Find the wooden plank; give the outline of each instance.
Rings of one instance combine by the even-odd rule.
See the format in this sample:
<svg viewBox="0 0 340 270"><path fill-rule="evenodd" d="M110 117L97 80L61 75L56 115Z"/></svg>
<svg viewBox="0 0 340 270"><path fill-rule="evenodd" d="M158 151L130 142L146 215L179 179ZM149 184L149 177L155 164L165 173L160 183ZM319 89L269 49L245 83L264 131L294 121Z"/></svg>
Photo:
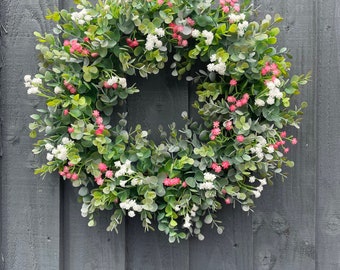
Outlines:
<svg viewBox="0 0 340 270"><path fill-rule="evenodd" d="M306 109L300 132L289 128L286 133L293 134L299 138L299 144L294 147L290 146L291 150L289 157L295 161L295 168L287 171L289 175L284 184L278 178L275 182L274 187L265 189L263 197L256 201L258 206L255 210L253 226L254 232L254 269L262 270L267 269L315 269L315 189L317 164L315 148L316 149L315 96L316 90L312 82L306 87L304 87L298 101L307 101L310 106ZM285 20L281 26L280 45L291 48L291 53L294 57L292 63L292 74L298 73L305 73L312 70L315 57L314 39L315 35L314 28L315 8L309 0L296 1L292 0L284 1L267 0L255 2L261 5L262 14L268 12L272 15L279 12Z"/></svg>
<svg viewBox="0 0 340 270"><path fill-rule="evenodd" d="M77 202L77 189L73 188L69 182L62 182L62 244L63 269L68 270L76 270L80 269L89 270L108 270L106 269L118 270L125 269L125 225L123 224L118 228L119 232L118 236L115 232L107 232L105 227L109 226L111 213L102 211L96 219L98 226L91 228L87 226L88 219L81 217L81 204ZM73 1L62 1L61 7L67 9L73 6ZM98 2L94 0L92 3Z"/></svg>
<svg viewBox="0 0 340 270"><path fill-rule="evenodd" d="M80 269L87 270L105 270L109 269L116 270L120 270L125 269L125 232L124 224L120 225L118 235L114 232L107 232L106 229L110 222L110 217L112 213L106 212L101 212L99 217L96 219L97 223L97 227L87 227L88 219L81 217L80 211L81 204L77 202L77 191L69 182L65 182L63 186L63 193L62 197L63 203L63 221L62 234L63 247L62 245L63 260L62 269L69 270L76 270Z"/></svg>
<svg viewBox="0 0 340 270"><path fill-rule="evenodd" d="M29 117L34 111L32 107L38 105L38 99L34 97L27 97L26 90L23 85L23 75L28 74L34 74L37 70L35 48L35 39L32 34L34 30L44 32L51 27L45 23L43 11L58 4L58 1L50 0L33 1L5 0L0 2L1 28L1 69L0 74L1 90L1 100L2 136L3 152L1 162L1 255L1 269L9 270L30 269L59 269L59 182L57 177L46 177L44 181L33 175L33 168L38 165L39 161L31 152L33 142L28 137L29 130L27 126L30 121Z"/></svg>
<svg viewBox="0 0 340 270"><path fill-rule="evenodd" d="M224 227L224 231L222 235L217 234L216 229L210 229L209 225L207 225L203 232L205 239L201 241L194 239L190 241L190 269L212 269L216 270L231 269L229 270L245 269L249 270L253 269L252 222L252 216L242 211L240 207L232 208L232 206L225 206L225 204L218 214L218 220L221 220ZM190 99L189 104L192 104L197 98L195 85L190 85ZM190 106L189 111L189 115L198 121L200 121L200 117L195 109ZM201 255L207 253L207 247L209 247L209 256L205 256L203 260ZM200 67L204 70L204 66Z"/></svg>
<svg viewBox="0 0 340 270"><path fill-rule="evenodd" d="M340 113L339 106L340 94L339 90L340 84L339 70L340 48L340 2L336 0L328 0L326 1L317 1L318 18L316 23L317 27L317 38L318 46L316 56L316 60L318 64L315 72L317 75L317 85L318 112L317 117L318 129L318 170L317 203L316 222L317 244L316 248L317 254L317 269L329 269L331 270L340 269L340 210L338 206L340 202L339 189L340 191L340 169L339 164L340 138L338 130L340 122Z"/></svg>
<svg viewBox="0 0 340 270"><path fill-rule="evenodd" d="M142 124L144 130L152 129L152 139L159 141L159 133L157 129L160 124L166 129L167 125L174 121L179 127L183 122L181 119L181 112L188 109L188 93L187 84L184 80L179 82L168 71L161 71L160 74L151 76L147 79L140 79L136 80L141 92L130 97L127 104L128 108L128 123L132 126L138 123ZM167 237L158 231L144 233L139 219L136 217L133 219L129 218L127 222L126 233L126 254L127 269L136 270L141 269L166 269L189 269L188 242L184 241L179 244L169 244Z"/></svg>

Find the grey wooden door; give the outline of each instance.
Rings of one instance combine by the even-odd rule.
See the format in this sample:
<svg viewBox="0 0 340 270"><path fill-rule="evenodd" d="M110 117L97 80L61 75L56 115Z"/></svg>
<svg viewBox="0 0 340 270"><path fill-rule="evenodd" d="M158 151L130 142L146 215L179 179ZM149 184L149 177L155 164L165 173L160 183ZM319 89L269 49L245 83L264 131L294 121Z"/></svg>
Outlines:
<svg viewBox="0 0 340 270"><path fill-rule="evenodd" d="M291 155L296 163L285 183L276 182L274 186L267 189L258 201L255 213L248 216L238 208L224 210L220 216L226 228L222 236L206 229L204 242L195 239L177 244L168 244L167 238L156 232L144 233L137 220L128 219L117 234L105 231L108 217L103 217L94 228L87 228L87 220L80 216L80 205L76 202L77 192L55 175L49 176L42 180L32 174L38 160L31 153L31 141L28 137L29 116L40 100L27 97L22 83L24 74L33 74L36 69L35 41L32 33L35 29L43 33L51 28L43 18L46 10L55 6L62 8L70 5L71 0L1 0L0 5L0 96L1 122L0 144L1 178L0 269L10 270L35 269L51 270L56 269L74 270L111 269L180 269L276 270L315 269L336 270L340 269L340 185L340 168L339 164L340 142L339 132L340 116L339 104L340 96L340 2L336 0L257 0L253 3L260 6L261 13L280 13L285 19L282 25L281 44L290 48L293 55L293 73L302 73L312 70L314 79L303 90L300 100L306 100L310 106L305 110L304 121L298 135L299 143ZM127 107L131 124L139 122L156 133L158 124L165 125L171 121L179 122L181 110L191 111L192 91L185 82L178 82L165 72L141 82L143 94L133 96L128 99Z"/></svg>

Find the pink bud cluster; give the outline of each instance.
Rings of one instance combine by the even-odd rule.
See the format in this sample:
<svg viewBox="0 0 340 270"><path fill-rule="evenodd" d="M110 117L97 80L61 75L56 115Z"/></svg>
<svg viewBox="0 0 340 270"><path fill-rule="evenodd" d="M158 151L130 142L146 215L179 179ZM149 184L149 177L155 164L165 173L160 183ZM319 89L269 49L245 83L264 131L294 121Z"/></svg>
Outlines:
<svg viewBox="0 0 340 270"><path fill-rule="evenodd" d="M221 161L223 162L219 165L218 163L213 162L211 165L211 169L214 170L215 173L219 173L223 170L221 169L225 169L225 170L229 168L230 164L228 161Z"/></svg>
<svg viewBox="0 0 340 270"><path fill-rule="evenodd" d="M228 130L229 131L233 129L233 125L232 121L229 120L225 122L224 125L227 131Z"/></svg>
<svg viewBox="0 0 340 270"><path fill-rule="evenodd" d="M65 80L64 81L63 83L64 85L71 94L76 94L77 92L76 88L71 84Z"/></svg>
<svg viewBox="0 0 340 270"><path fill-rule="evenodd" d="M163 5L164 4L164 0L157 0L157 2L159 5ZM168 1L167 4L170 8L173 6L172 2L170 1Z"/></svg>
<svg viewBox="0 0 340 270"><path fill-rule="evenodd" d="M242 98L238 100L233 96L229 96L227 97L227 101L229 104L229 110L232 112L234 112L236 109L241 107L247 104L249 100L249 95L250 94L246 93L242 96Z"/></svg>
<svg viewBox="0 0 340 270"><path fill-rule="evenodd" d="M232 8L234 12L239 12L240 10L240 6L235 4L239 1L237 0L220 0L219 2L221 7L223 11L223 12L228 13Z"/></svg>
<svg viewBox="0 0 340 270"><path fill-rule="evenodd" d="M281 140L278 141L273 144L269 145L272 147L276 150L278 150L281 145L283 148L284 153L288 153L290 149L288 148L290 147L284 147L284 146L286 143L287 142L282 139L284 139L288 136L287 135L286 131L282 131L280 134ZM298 141L297 140L296 138L292 138L291 143L294 145L296 145Z"/></svg>
<svg viewBox="0 0 340 270"><path fill-rule="evenodd" d="M264 76L271 72L273 76L279 76L280 74L280 70L278 68L276 63L272 63L272 64L268 62L266 62L265 66L262 68L261 73Z"/></svg>
<svg viewBox="0 0 340 270"><path fill-rule="evenodd" d="M102 162L98 164L98 168L99 170L102 174L94 179L95 181L99 186L103 184L104 183L104 179L105 177L108 178L112 178L113 176L113 171L108 169L108 166L104 163ZM105 174L104 178L103 177L103 176L104 172Z"/></svg>
<svg viewBox="0 0 340 270"><path fill-rule="evenodd" d="M176 177L174 178L166 178L163 180L163 184L166 186L174 186L180 184L181 182L180 178Z"/></svg>
<svg viewBox="0 0 340 270"><path fill-rule="evenodd" d="M211 140L215 140L217 136L221 133L221 130L219 126L220 126L220 122L218 121L214 121L213 124L213 129L211 131L210 138Z"/></svg>
<svg viewBox="0 0 340 270"><path fill-rule="evenodd" d="M169 24L169 26L173 33L172 36L177 42L178 46L186 47L188 44L188 42L185 38L184 40L181 34L179 34L183 31L184 27L185 26L179 25L178 25L172 22L172 23Z"/></svg>
<svg viewBox="0 0 340 270"><path fill-rule="evenodd" d="M105 129L105 127L103 123L103 119L100 115L100 112L98 110L94 110L92 113L92 116L95 117L95 123L96 123L98 127L95 131L95 133L97 136L102 134Z"/></svg>
<svg viewBox="0 0 340 270"><path fill-rule="evenodd" d="M70 41L69 40L65 40L63 44L66 47L70 47L70 53L78 53L83 56L87 56L90 55L90 51L82 46L76 39L74 39ZM88 39L84 38L89 41L89 39L87 38Z"/></svg>
<svg viewBox="0 0 340 270"><path fill-rule="evenodd" d="M139 44L139 43L136 39L135 37L134 40L132 40L129 38L127 38L126 41L128 46L132 48L134 48L140 45Z"/></svg>
<svg viewBox="0 0 340 270"><path fill-rule="evenodd" d="M104 88L108 89L112 88L113 89L117 89L118 87L118 83L113 83L112 85L107 82L109 81L104 81L103 85L104 87Z"/></svg>
<svg viewBox="0 0 340 270"><path fill-rule="evenodd" d="M70 168L72 164L69 163L70 166L64 166L63 170L61 171L59 171L59 175L65 178L66 179L74 180L78 180L79 176L77 173L74 173L70 172Z"/></svg>

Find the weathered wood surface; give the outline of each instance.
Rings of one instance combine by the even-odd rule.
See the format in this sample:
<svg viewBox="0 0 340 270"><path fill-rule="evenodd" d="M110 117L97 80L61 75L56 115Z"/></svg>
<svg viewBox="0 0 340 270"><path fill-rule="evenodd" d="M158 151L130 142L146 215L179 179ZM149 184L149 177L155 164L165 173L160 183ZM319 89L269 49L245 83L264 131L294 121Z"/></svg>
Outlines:
<svg viewBox="0 0 340 270"><path fill-rule="evenodd" d="M0 88L2 129L2 144L3 148L1 160L1 244L0 269L59 269L59 247L60 241L59 234L60 224L59 207L60 203L58 176L49 176L42 180L33 175L32 167L36 167L38 161L31 152L32 142L27 136L29 132L27 125L30 121L29 116L32 112L32 106L38 105L38 100L34 98L28 98L23 85L22 77L26 74L36 73L35 39L32 33L34 29L44 32L50 28L44 20L44 13L46 9L58 5L58 1L51 0L47 1L43 0L39 1L34 0L20 1L2 0L0 4L1 54Z"/></svg>
<svg viewBox="0 0 340 270"><path fill-rule="evenodd" d="M340 125L340 111L338 107L340 80L339 72L340 62L340 2L336 0L253 0L255 6L260 6L261 13L280 14L286 19L281 26L280 45L289 47L293 56L293 73L313 72L313 81L305 87L299 101L305 100L309 103L300 131L291 130L299 139L299 144L293 149L291 156L296 162L296 166L289 171L289 176L283 184L278 178L274 186L267 189L258 201L254 214L248 215L239 209L226 208L220 215L226 228L223 236L205 228L205 240L201 242L195 239L179 244L168 244L165 236L158 232L144 233L137 219L128 219L119 229L119 235L105 231L109 216L100 218L96 228L88 228L86 219L81 217L76 191L68 184L59 181L56 175L42 179L33 175L32 168L39 162L31 153L31 140L27 137L29 116L33 112L32 105L38 105L37 98L27 98L22 79L25 74L36 72L33 30L46 31L51 28L43 18L46 9L54 6L67 7L72 1L44 0L1 0L0 5L0 106L2 123L0 149L1 175L0 269L8 270L37 269L51 270L56 269L72 270L85 269L119 270L130 269L187 269L276 270L315 269L340 270L340 212L339 208L340 172L339 167L340 140L337 129ZM186 82L178 82L164 72L157 76L153 76L147 81L139 81L144 94L137 94L129 99L126 106L129 113L128 119L131 125L141 123L145 129L152 129L154 139L158 134L157 128L160 123L165 127L172 122L181 123L180 115L183 110L193 113L190 105L194 97Z"/></svg>

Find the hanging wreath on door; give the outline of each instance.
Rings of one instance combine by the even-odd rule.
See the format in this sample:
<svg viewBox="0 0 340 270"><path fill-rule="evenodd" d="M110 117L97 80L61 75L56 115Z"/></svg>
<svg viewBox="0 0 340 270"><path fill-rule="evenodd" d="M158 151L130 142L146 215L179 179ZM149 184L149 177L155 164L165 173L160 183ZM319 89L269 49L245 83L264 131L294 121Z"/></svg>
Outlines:
<svg viewBox="0 0 340 270"><path fill-rule="evenodd" d="M126 215L133 218L137 213L145 230L153 229L155 222L159 230L167 234L171 243L194 235L203 240L201 229L203 223L210 224L221 234L223 229L215 214L225 204L240 204L244 211L250 211L254 205L253 199L259 197L264 187L271 183L274 175L285 177L284 168L295 164L286 157L291 145L297 144L297 139L286 133L286 126L298 127L301 111L306 104L291 109L291 96L299 94L299 87L307 82L308 76L289 76L290 62L286 61L286 49L274 47L280 30L275 25L283 19L277 15L273 18L268 15L260 22L251 21L252 9L247 4L239 5L237 0L220 0L219 6L212 6L211 0L198 0L194 1L172 0L125 1L115 0L98 1L95 6L85 0L76 1L77 11L58 10L47 14L47 18L57 23L52 33L42 34L36 32L40 54L39 73L34 76L26 75L24 79L28 94L38 95L46 101L46 107L31 116L35 122L30 123L31 137L35 138L38 130L45 136L37 141L33 150L36 155L45 152L47 161L34 172L44 175L56 171L64 178L78 188L82 202L81 215L89 217L89 226L95 226L95 216L102 211L111 211L112 215L108 230L116 230ZM128 76L139 76L145 78L150 74L157 74L167 63L171 66L172 76L185 79L197 87L197 99L193 105L202 119L196 123L186 112L182 113L184 128L177 130L174 124L169 125L169 136L161 129L162 143L157 144L148 139L148 133L140 125L128 127L125 113L120 114L120 120L114 123L110 117L115 107L123 103L132 94L139 92L138 85L130 84ZM199 61L204 69L192 71Z"/></svg>

